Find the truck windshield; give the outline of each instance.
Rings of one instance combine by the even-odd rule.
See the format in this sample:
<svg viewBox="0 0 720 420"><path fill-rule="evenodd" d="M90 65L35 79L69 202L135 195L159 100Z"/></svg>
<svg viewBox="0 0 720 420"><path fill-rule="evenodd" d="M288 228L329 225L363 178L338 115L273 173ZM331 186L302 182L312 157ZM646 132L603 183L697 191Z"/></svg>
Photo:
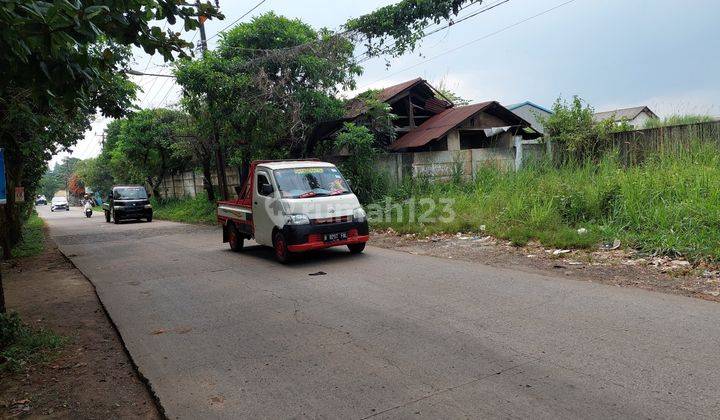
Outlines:
<svg viewBox="0 0 720 420"><path fill-rule="evenodd" d="M278 187L280 193L283 198L305 198L317 196L323 196L349 194L350 190L345 180L337 168L333 167L308 167L306 168L294 168L274 170L274 174Z"/></svg>
<svg viewBox="0 0 720 420"><path fill-rule="evenodd" d="M145 188L141 187L124 187L122 188L117 188L113 190L113 198L116 200L148 199L147 194Z"/></svg>

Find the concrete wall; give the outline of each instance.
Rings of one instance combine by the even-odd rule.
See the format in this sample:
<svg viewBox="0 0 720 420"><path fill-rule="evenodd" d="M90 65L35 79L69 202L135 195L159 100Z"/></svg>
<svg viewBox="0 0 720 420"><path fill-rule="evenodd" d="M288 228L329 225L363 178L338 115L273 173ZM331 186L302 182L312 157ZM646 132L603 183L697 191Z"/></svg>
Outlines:
<svg viewBox="0 0 720 420"><path fill-rule="evenodd" d="M524 141L507 133L501 134L498 143L499 147L460 150L458 130L453 130L448 136L448 147L453 150L409 153L390 153L379 156L375 166L376 171L387 175L391 184L397 185L407 178L421 176L442 180L451 178L456 171L465 178L471 177L481 167L490 166L504 170L515 170L530 159L540 158L545 154L546 145L537 141ZM161 197L173 199L192 197L204 193L202 171L189 171L168 176L160 186ZM236 198L235 187L240 185L239 169L228 167L226 171L230 196ZM217 190L217 174L212 172L212 182Z"/></svg>
<svg viewBox="0 0 720 420"><path fill-rule="evenodd" d="M377 170L389 174L391 183L398 183L407 177L427 176L432 178L445 179L452 177L456 172L464 177L471 177L481 166L490 166L506 170L514 170L518 165L516 161L516 146L514 137L507 133L503 134L500 142L502 147L459 150L459 137L456 130L448 134L448 148L451 150L394 154L388 154L381 156L376 166ZM520 147L527 147L523 143Z"/></svg>
<svg viewBox="0 0 720 420"><path fill-rule="evenodd" d="M203 176L201 171L189 171L181 173L173 174L165 178L161 184L159 189L162 198L181 198L194 197L198 194L204 193ZM227 167L226 171L229 193L232 198L236 197L234 186L240 186L240 178L238 168ZM211 176L213 186L217 189L218 185L218 177L214 170Z"/></svg>

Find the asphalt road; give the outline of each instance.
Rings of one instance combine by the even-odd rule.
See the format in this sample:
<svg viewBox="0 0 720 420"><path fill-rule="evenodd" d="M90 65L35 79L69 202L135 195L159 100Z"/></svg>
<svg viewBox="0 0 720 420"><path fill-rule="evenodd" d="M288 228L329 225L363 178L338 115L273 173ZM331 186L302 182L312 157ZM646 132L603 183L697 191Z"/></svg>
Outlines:
<svg viewBox="0 0 720 420"><path fill-rule="evenodd" d="M62 251L91 279L133 358L170 418L234 417L251 418L319 417L324 418L661 418L719 418L720 407L720 304L684 297L557 278L369 247L364 255L352 256L343 249L321 252L291 266L278 265L265 248L251 247L239 255L229 251L219 229L166 222L106 224L100 214L86 220L79 208L52 214L43 207L40 211Z"/></svg>

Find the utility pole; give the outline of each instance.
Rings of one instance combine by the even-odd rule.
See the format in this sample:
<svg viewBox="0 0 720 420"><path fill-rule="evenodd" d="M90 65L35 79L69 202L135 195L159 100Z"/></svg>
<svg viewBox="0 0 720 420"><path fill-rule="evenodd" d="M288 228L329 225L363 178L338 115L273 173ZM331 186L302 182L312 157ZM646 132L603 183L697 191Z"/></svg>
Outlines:
<svg viewBox="0 0 720 420"><path fill-rule="evenodd" d="M221 197L224 201L229 199L226 174L225 169L225 161L223 152L217 132L218 132L215 118L212 118L212 134L216 147L216 160L218 180L218 184ZM207 51L207 42L204 24L206 17L201 15L198 18L199 22L199 26L201 42L201 49L204 57ZM212 103L212 96L211 92L207 92L208 102ZM196 5L200 11L200 0L196 0ZM215 4L219 9L219 0L215 0Z"/></svg>

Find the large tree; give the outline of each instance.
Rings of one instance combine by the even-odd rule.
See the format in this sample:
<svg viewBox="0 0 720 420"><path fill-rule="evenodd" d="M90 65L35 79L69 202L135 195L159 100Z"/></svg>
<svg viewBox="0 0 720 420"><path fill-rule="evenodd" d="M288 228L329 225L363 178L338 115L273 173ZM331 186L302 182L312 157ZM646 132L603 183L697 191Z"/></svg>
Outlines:
<svg viewBox="0 0 720 420"><path fill-rule="evenodd" d="M297 19L289 19L270 12L237 26L221 36L217 50L209 52L199 60L179 60L175 72L185 97L195 104L201 100L211 123L206 129L216 133L201 133L205 136L218 135L218 147L230 154L230 162L238 165L247 164L251 159L297 157L307 154L307 142L316 124L342 116L342 102L336 98L338 88L354 88L354 77L361 73L353 58L353 45L348 39L335 37L330 31L323 29L317 30ZM277 50L285 54L273 56ZM187 110L196 114L196 107Z"/></svg>
<svg viewBox="0 0 720 420"><path fill-rule="evenodd" d="M189 160L188 156L180 156L173 150L173 145L177 140L181 125L186 121L186 116L182 112L168 109L150 109L136 112L117 122L113 130L108 130L106 144L109 148L110 165L113 169L115 179L126 182L147 183L157 198L160 194L159 188L166 176L174 172L185 169Z"/></svg>
<svg viewBox="0 0 720 420"><path fill-rule="evenodd" d="M148 53L158 52L168 59L183 52L190 44L180 38L179 32L165 31L149 22L166 20L172 24L179 19L184 21L186 30L196 29L198 15L217 16L217 12L208 4L192 7L179 0L86 0L68 1L8 0L0 3L0 66L4 74L0 81L0 147L6 149L7 187L24 186L30 195L34 193L45 168L45 163L51 155L74 144L89 126L90 118L98 110L106 116L122 116L130 106L136 88L126 77L130 45L140 46ZM9 257L11 247L20 240L21 208L15 204L12 193L0 216L4 254Z"/></svg>

